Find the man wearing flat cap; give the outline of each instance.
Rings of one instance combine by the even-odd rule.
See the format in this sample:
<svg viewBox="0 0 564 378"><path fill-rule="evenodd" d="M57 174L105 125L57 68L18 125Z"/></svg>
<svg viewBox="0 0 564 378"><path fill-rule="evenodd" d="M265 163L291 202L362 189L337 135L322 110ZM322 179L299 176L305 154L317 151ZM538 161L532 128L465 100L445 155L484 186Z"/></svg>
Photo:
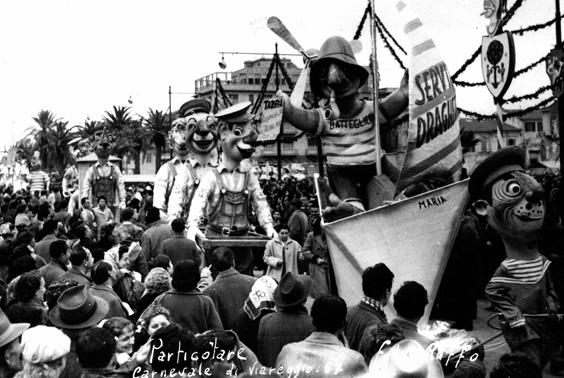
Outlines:
<svg viewBox="0 0 564 378"><path fill-rule="evenodd" d="M162 166L157 174L152 205L160 210L161 218L171 220L182 216L189 207L193 195L202 177L210 166L215 166L217 158L216 153L217 142L216 121L215 117L210 113L211 107L210 103L204 99L193 99L182 105L179 111L181 118L175 120L169 133L170 144L175 154L174 158Z"/></svg>
<svg viewBox="0 0 564 378"><path fill-rule="evenodd" d="M542 316L534 316L541 314L557 314L559 305L559 300L554 291L549 271L550 261L539 253L537 242L543 223L546 210L544 193L541 185L524 171L525 159L524 151L517 146L502 149L491 155L478 165L471 176L469 184L470 195L476 209L486 215L489 223L500 235L504 244L507 257L498 268L486 286L486 296L502 315L504 336L512 351L524 352L536 364L542 369L550 358L555 348L555 336L559 327L556 317Z"/></svg>
<svg viewBox="0 0 564 378"><path fill-rule="evenodd" d="M248 219L251 204L257 215L258 221L269 237L274 237L276 233L273 227L270 209L265 196L255 175L241 167L240 162L246 158L250 158L254 151L254 145L257 140L258 135L252 121L252 116L248 110L251 106L251 102L244 102L225 109L216 114L218 121L218 133L222 150L221 161L217 168L212 168L202 179L192 201L187 221L189 228L188 237L194 240L197 236L203 236L198 229L199 222L205 217L209 219L206 228L206 235L223 237L238 236L244 236L248 234L250 224ZM247 247L234 248L236 270L242 273L252 275L253 264L251 250Z"/></svg>

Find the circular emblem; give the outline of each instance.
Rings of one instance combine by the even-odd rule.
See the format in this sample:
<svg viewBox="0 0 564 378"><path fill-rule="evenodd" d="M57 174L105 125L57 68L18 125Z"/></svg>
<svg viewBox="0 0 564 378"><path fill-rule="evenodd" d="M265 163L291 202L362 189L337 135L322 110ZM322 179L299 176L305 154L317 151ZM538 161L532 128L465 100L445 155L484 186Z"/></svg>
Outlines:
<svg viewBox="0 0 564 378"><path fill-rule="evenodd" d="M497 40L493 40L489 45L487 49L487 58L489 62L493 65L497 65L500 61L503 56L504 51L504 47L502 43Z"/></svg>

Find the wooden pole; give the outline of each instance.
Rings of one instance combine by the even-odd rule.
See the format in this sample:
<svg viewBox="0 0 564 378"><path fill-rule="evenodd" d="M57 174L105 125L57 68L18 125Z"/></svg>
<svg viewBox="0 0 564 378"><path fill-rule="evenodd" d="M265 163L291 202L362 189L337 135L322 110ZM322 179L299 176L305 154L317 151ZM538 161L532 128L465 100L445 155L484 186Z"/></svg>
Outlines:
<svg viewBox="0 0 564 378"><path fill-rule="evenodd" d="M372 57L371 61L372 73L373 97L374 115L374 119L376 159L376 174L380 176L382 172L381 161L381 147L379 126L378 113L378 91L379 87L378 80L377 46L376 35L376 24L374 0L370 0L370 4L371 10L370 14L371 20L370 28L372 45Z"/></svg>
<svg viewBox="0 0 564 378"><path fill-rule="evenodd" d="M282 168L281 145L281 140L283 136L283 123L281 123L281 130L276 142L277 144L277 165L278 179L281 179L282 175ZM280 61L278 55L278 45L279 44L275 43L275 53L273 58L275 61L275 83L276 93L279 89L279 67Z"/></svg>

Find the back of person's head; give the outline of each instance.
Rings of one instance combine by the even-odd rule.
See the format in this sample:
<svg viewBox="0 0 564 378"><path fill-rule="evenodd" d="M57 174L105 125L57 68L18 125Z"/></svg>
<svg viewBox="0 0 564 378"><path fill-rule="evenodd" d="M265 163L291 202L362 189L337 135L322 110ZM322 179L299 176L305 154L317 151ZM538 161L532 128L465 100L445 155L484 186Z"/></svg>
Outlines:
<svg viewBox="0 0 564 378"><path fill-rule="evenodd" d="M76 351L80 365L84 368L93 369L105 369L112 361L116 348L116 341L114 335L106 329L95 327L83 331L76 342Z"/></svg>
<svg viewBox="0 0 564 378"><path fill-rule="evenodd" d="M10 281L14 278L24 273L33 271L36 267L36 263L34 259L31 255L27 254L26 255L20 256L11 261L9 265L8 281Z"/></svg>
<svg viewBox="0 0 564 378"><path fill-rule="evenodd" d="M161 254L160 254L151 259L148 263L149 270L151 270L155 268L162 268L166 270L170 268L171 264L171 260L170 259L167 255Z"/></svg>
<svg viewBox="0 0 564 378"><path fill-rule="evenodd" d="M14 246L20 245L24 245L26 246L31 244L34 237L32 233L28 231L24 231L18 233L14 241Z"/></svg>
<svg viewBox="0 0 564 378"><path fill-rule="evenodd" d="M55 212L59 212L63 207L63 205L61 201L56 201L54 204L54 210Z"/></svg>
<svg viewBox="0 0 564 378"><path fill-rule="evenodd" d="M397 324L386 324L384 325L376 325L367 327L364 332L359 350L363 355L367 364L368 365L376 353L386 350L405 338L402 330Z"/></svg>
<svg viewBox="0 0 564 378"><path fill-rule="evenodd" d="M64 291L72 287L80 285L76 281L68 279L63 278L59 278L57 281L52 282L46 290L44 297L45 300L49 309L50 310L54 308L57 304L57 300Z"/></svg>
<svg viewBox="0 0 564 378"><path fill-rule="evenodd" d="M185 222L183 218L176 218L171 222L171 226L172 230L176 233L180 233L184 232L185 228Z"/></svg>
<svg viewBox="0 0 564 378"><path fill-rule="evenodd" d="M428 302L427 292L422 285L414 281L405 281L402 285L396 292L394 296L394 307L398 315L407 319L418 319L422 317Z"/></svg>
<svg viewBox="0 0 564 378"><path fill-rule="evenodd" d="M378 301L385 296L387 291L391 289L394 275L386 265L382 263L378 263L373 266L365 269L362 275L362 280L363 294Z"/></svg>
<svg viewBox="0 0 564 378"><path fill-rule="evenodd" d="M234 266L234 260L233 251L226 247L218 247L212 251L211 257L211 261L212 265L216 268L218 272L224 271Z"/></svg>
<svg viewBox="0 0 564 378"><path fill-rule="evenodd" d="M135 213L134 209L130 207L126 207L121 213L121 217L122 221L130 221L133 217Z"/></svg>
<svg viewBox="0 0 564 378"><path fill-rule="evenodd" d="M337 296L327 295L329 296L322 296L317 298L314 302L311 309L311 315L316 331L323 332L335 333L345 326L347 311L346 303L343 299Z"/></svg>
<svg viewBox="0 0 564 378"><path fill-rule="evenodd" d="M227 355L231 352L235 354L239 345L238 341L238 337L236 333L230 330L226 330L212 329L214 330L209 330L195 336L194 345L195 351L199 357L197 364L205 368L209 367L212 370L216 370L213 366L216 362L220 365L227 362ZM241 369L236 358L235 360L228 363L229 365L233 362L235 363L238 369Z"/></svg>
<svg viewBox="0 0 564 378"><path fill-rule="evenodd" d="M88 226L83 223L78 223L73 228L73 232L75 237L81 240L84 240L86 237L88 229Z"/></svg>
<svg viewBox="0 0 564 378"><path fill-rule="evenodd" d="M103 226L102 225L101 232L101 237L102 239L106 239L112 236L116 225L114 224L116 223L110 223Z"/></svg>
<svg viewBox="0 0 564 378"><path fill-rule="evenodd" d="M149 209L147 213L146 220L148 224L158 221L160 218L160 212L158 208L153 207Z"/></svg>
<svg viewBox="0 0 564 378"><path fill-rule="evenodd" d="M38 220L47 220L48 216L49 218L50 211L49 204L47 203L42 203L39 207L37 215L38 216Z"/></svg>
<svg viewBox="0 0 564 378"><path fill-rule="evenodd" d="M54 233L57 229L58 222L54 220L50 219L43 223L43 228L42 228L45 235L48 235Z"/></svg>
<svg viewBox="0 0 564 378"><path fill-rule="evenodd" d="M492 371L490 374L490 378L542 378L542 373L540 367L531 361L531 360L526 354L520 353L513 353L509 354L505 354L500 357L498 364Z"/></svg>
<svg viewBox="0 0 564 378"><path fill-rule="evenodd" d="M129 202L128 207L131 208L133 210L139 210L140 208L140 201L136 198L134 198Z"/></svg>
<svg viewBox="0 0 564 378"><path fill-rule="evenodd" d="M43 279L40 273L34 270L21 275L15 286L14 293L14 297L16 301L26 302L30 301L34 297L41 286L41 282Z"/></svg>
<svg viewBox="0 0 564 378"><path fill-rule="evenodd" d="M98 261L93 267L91 273L91 277L94 284L102 284L106 282L111 276L112 268L111 264L105 261Z"/></svg>
<svg viewBox="0 0 564 378"><path fill-rule="evenodd" d="M200 279L200 274L198 265L192 260L181 260L174 265L173 273L172 278L172 284L173 288L181 292L195 289Z"/></svg>
<svg viewBox="0 0 564 378"><path fill-rule="evenodd" d="M194 348L194 335L187 330L175 324L170 324L157 330L154 334L151 341L151 349L154 353L149 352L149 363L153 371L158 373L165 372L170 372L172 368L179 372L185 369L190 370L191 364L191 358ZM167 355L171 353L178 358L156 358L157 353ZM179 353L180 350L186 353Z"/></svg>
<svg viewBox="0 0 564 378"><path fill-rule="evenodd" d="M72 265L77 267L82 265L87 258L88 256L86 251L82 246L78 245L75 245L71 250L70 257L69 259Z"/></svg>
<svg viewBox="0 0 564 378"><path fill-rule="evenodd" d="M26 204L19 204L17 207L17 214L25 213L27 211L28 207Z"/></svg>
<svg viewBox="0 0 564 378"><path fill-rule="evenodd" d="M63 255L67 253L68 248L65 240L56 240L51 243L49 247L49 251L51 258L58 259Z"/></svg>

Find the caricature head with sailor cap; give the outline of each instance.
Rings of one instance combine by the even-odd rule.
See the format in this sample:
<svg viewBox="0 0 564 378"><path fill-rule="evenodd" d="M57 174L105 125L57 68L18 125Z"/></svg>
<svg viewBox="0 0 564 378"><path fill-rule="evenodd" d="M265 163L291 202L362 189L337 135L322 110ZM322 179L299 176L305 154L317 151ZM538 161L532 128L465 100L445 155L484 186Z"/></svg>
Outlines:
<svg viewBox="0 0 564 378"><path fill-rule="evenodd" d="M525 153L520 147L508 147L495 152L479 164L471 175L469 186L470 195L478 212L487 215L488 223L505 239L510 239L523 242L527 242L536 240L543 224L546 211L543 187L534 178L525 173Z"/></svg>

